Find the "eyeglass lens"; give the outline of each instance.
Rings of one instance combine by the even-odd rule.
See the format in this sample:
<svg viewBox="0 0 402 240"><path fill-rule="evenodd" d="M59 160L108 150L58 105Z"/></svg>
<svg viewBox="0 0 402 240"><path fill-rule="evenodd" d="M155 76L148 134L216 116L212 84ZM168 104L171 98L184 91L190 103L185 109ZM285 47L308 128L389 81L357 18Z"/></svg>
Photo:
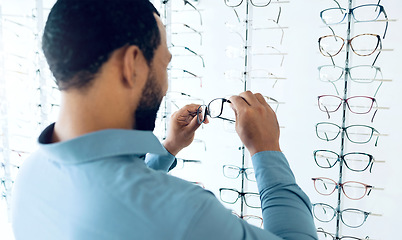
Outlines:
<svg viewBox="0 0 402 240"><path fill-rule="evenodd" d="M350 45L354 53L360 56L368 56L372 54L376 51L380 44L380 39L378 35L372 34L361 34L354 37L350 40ZM342 49L345 44L345 40L339 36L331 35L320 37L319 41L319 45L320 51L323 55L327 57L331 57L335 56L340 53Z"/></svg>
<svg viewBox="0 0 402 240"><path fill-rule="evenodd" d="M371 111L372 108L375 101L374 98L372 98L364 96L356 96L348 98L345 100L337 96L331 95L324 95L318 97L318 104L321 111L328 112L333 112L337 111L340 107L343 101L346 101L348 107L351 112L358 114L365 114Z"/></svg>
<svg viewBox="0 0 402 240"><path fill-rule="evenodd" d="M260 208L261 206L259 195L260 194L254 193L241 193L234 189L221 188L220 191L220 197L222 201L227 203L232 204L236 203L239 198L243 196L245 203L248 207L255 208Z"/></svg>
<svg viewBox="0 0 402 240"><path fill-rule="evenodd" d="M359 153L355 152L357 153L348 153L343 156L343 159L345 164L350 170L355 171L362 171L366 170L371 163L372 161L372 156L368 154L364 153ZM317 165L322 168L330 168L334 166L339 160L339 158L340 158L338 154L334 152L325 150L319 150L314 152L314 157Z"/></svg>
<svg viewBox="0 0 402 240"><path fill-rule="evenodd" d="M342 184L341 183L342 190L346 197L347 197L352 200L358 200L362 198L366 195L367 191L367 187L371 189L371 186L367 186L364 184L359 182L349 181ZM317 192L323 195L331 195L339 185L339 184L334 181L334 180L327 178L313 178L314 184L314 186Z"/></svg>
<svg viewBox="0 0 402 240"><path fill-rule="evenodd" d="M377 20L383 10L382 6L374 4L366 4L368 5L363 5L356 7L352 10L352 15L355 21L360 22L369 22ZM344 21L346 18L348 12L346 9L340 8L328 8L330 9L323 10L321 13L321 17L324 23L329 25L334 24L338 24Z"/></svg>
<svg viewBox="0 0 402 240"><path fill-rule="evenodd" d="M374 66L368 65L359 65L361 66L356 66L349 69L349 76L351 80L356 82L363 83L370 83L376 80L382 80L381 72L380 68ZM340 80L345 72L345 69L342 67L331 65L325 65L320 67L319 68L319 77L321 81L330 82L334 82Z"/></svg>
<svg viewBox="0 0 402 240"><path fill-rule="evenodd" d="M346 209L339 212L339 213L341 217L341 221L347 226L352 228L356 228L361 226L362 225L363 225L367 218L367 213L361 210L357 209ZM326 204L320 203L316 204L313 204L313 213L316 219L323 222L329 222L335 218L336 214L338 214L336 210L331 206Z"/></svg>
<svg viewBox="0 0 402 240"><path fill-rule="evenodd" d="M362 144L366 143L370 141L374 133L374 131L377 132L376 130L371 127L363 125L352 125L345 128L347 138L352 142L355 143ZM333 141L334 140L338 137L340 132L342 128L339 126L335 124L331 123L318 123L316 126L316 133L319 138L323 140L329 141Z"/></svg>
<svg viewBox="0 0 402 240"><path fill-rule="evenodd" d="M242 168L232 165L224 165L223 168L223 172L224 176L228 178L235 179L239 177L241 173L242 174L245 174L246 179L247 179L250 181L256 181L254 171L252 168Z"/></svg>
<svg viewBox="0 0 402 240"><path fill-rule="evenodd" d="M263 7L268 6L271 2L271 0L250 0L251 4L256 7ZM230 7L236 7L240 6L243 2L243 0L224 0L226 5Z"/></svg>

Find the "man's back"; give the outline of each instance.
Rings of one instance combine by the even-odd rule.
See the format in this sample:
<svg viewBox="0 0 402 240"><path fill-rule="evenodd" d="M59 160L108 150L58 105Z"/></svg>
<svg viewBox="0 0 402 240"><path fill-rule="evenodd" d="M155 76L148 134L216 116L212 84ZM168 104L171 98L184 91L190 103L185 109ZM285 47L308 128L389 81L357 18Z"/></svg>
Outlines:
<svg viewBox="0 0 402 240"><path fill-rule="evenodd" d="M65 143L53 144L51 150L46 146L42 145L38 151L26 160L20 172L15 188L15 204L19 208L13 208L13 221L17 239L23 238L27 235L34 239L116 239L125 236L129 239L180 239L188 230L184 226L191 222L199 207L194 199L194 194L186 194L190 192L207 198L215 196L197 186L168 175L163 171L156 171L147 167L140 155L146 154L141 151L145 146L133 145L130 154L130 150L112 143L116 140L112 137L106 138L110 131L102 131ZM111 141L109 148L99 152L87 142L94 138L98 140ZM82 151L73 153L74 156L62 156L72 146L81 147ZM117 151L121 151L123 155L111 156ZM172 158L167 155L164 160L172 162ZM136 131L130 131L135 140ZM162 149L155 149L156 153Z"/></svg>
<svg viewBox="0 0 402 240"><path fill-rule="evenodd" d="M258 162L267 161L261 165L256 165L257 180L261 183L259 187L270 197L262 201L263 208L280 212L267 226L271 232L253 226L231 214L230 210L224 208L212 193L196 185L166 174L174 161L174 156L167 153L152 132L113 129L94 132L65 142L50 143L54 125L50 125L39 137L40 149L28 158L19 172L13 194L12 220L16 239L78 239L174 239L232 239L281 239L274 233L289 229L281 235L295 236L299 239L314 239L314 232L308 198L298 187L283 155L278 152L267 152L256 155L263 156ZM291 211L274 200L279 198L282 203L292 204ZM285 226L281 223L296 220L296 224ZM271 173L264 168L273 169ZM145 158L145 153L151 153Z"/></svg>

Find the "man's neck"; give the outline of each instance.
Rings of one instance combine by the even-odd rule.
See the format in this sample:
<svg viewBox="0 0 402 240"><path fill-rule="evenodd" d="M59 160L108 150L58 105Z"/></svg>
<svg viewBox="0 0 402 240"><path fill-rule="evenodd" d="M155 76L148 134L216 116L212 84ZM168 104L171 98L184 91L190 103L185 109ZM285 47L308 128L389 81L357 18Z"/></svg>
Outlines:
<svg viewBox="0 0 402 240"><path fill-rule="evenodd" d="M55 129L52 137L53 142L66 141L78 137L82 135L101 130L114 128L117 129L131 129L133 125L133 118L124 103L121 102L117 99L109 99L105 96L97 99L96 96L88 97L80 95L67 93L62 93L62 102L59 117L55 125Z"/></svg>

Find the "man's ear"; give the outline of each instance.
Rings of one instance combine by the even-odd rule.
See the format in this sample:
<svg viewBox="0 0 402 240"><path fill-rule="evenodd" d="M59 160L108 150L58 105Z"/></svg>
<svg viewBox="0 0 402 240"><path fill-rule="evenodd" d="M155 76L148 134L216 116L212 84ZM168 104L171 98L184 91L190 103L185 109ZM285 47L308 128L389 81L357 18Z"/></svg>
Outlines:
<svg viewBox="0 0 402 240"><path fill-rule="evenodd" d="M138 47L139 46L131 45L127 47L124 53L123 60L123 79L124 83L127 87L132 88L139 84L141 85L146 82L149 70L149 67L145 58L142 52Z"/></svg>

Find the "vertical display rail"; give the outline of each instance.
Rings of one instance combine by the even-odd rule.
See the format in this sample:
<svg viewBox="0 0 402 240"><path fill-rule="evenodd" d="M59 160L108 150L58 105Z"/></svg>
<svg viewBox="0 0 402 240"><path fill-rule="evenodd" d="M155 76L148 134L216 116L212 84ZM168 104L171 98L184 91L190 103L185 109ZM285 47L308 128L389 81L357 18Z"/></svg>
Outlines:
<svg viewBox="0 0 402 240"><path fill-rule="evenodd" d="M249 67L251 63L250 52L251 33L252 23L251 25L252 19L252 13L251 15L252 10L252 6L249 1L250 0L246 0L246 9L245 30L245 35L244 56L244 70L243 75L244 87L244 91L248 91L248 77ZM245 155L246 157L245 151L245 147L243 143L242 148L242 161L241 165L242 169L246 169L245 162ZM245 174L241 174L241 192L244 193L245 191ZM243 218L244 214L244 198L240 198L241 202L240 217Z"/></svg>
<svg viewBox="0 0 402 240"><path fill-rule="evenodd" d="M348 99L348 78L349 74L348 73L349 69L350 57L350 46L352 18L351 11L348 11L347 16L347 20L348 20L347 24L346 51L345 65L344 84L344 90L343 99ZM346 118L347 106L346 101L343 101L342 108L342 129L345 129L346 125ZM345 142L345 131L341 131L341 143L340 156L344 156ZM341 203L342 191L341 187L338 188L337 203L337 209L336 209L338 213L341 211ZM338 238L340 234L340 230L341 220L340 215L341 214L337 214L336 221L336 237ZM343 161L339 161L339 177L338 184L342 184L343 174ZM353 0L348 0L348 9L353 9Z"/></svg>
<svg viewBox="0 0 402 240"><path fill-rule="evenodd" d="M36 24L37 29L36 30L37 45L38 63L37 61L38 67L37 71L38 71L40 95L39 103L40 105L40 126L41 130L45 128L49 123L49 118L48 114L50 111L47 97L48 93L47 88L48 88L45 76L44 77L45 62L43 58L39 53L39 49L41 49L41 43L39 35L44 28L43 2L43 0L36 0Z"/></svg>
<svg viewBox="0 0 402 240"><path fill-rule="evenodd" d="M10 168L10 156L9 141L8 120L7 103L8 105L6 87L5 70L4 53L3 30L3 22L2 9L0 4L0 114L1 132L0 136L1 140L0 143L2 158L3 158L4 176L0 176L0 180L4 183L4 196L0 196L0 200L4 197L6 202L8 217L10 220L9 202L11 191L10 187L11 183Z"/></svg>
<svg viewBox="0 0 402 240"><path fill-rule="evenodd" d="M163 9L162 8L163 14L163 18L165 26L168 26L171 24L172 11L171 10L171 1L161 0L160 3ZM166 139L167 135L167 130L169 125L169 121L168 114L171 110L171 106L170 102L165 96L164 104L163 109L164 107L164 111L161 115L163 119L164 117L164 129L162 139ZM172 28L168 27L166 29L166 36L167 46L171 46L172 42L171 41L171 29ZM171 77L171 71L168 71L168 93L171 89L172 84Z"/></svg>

